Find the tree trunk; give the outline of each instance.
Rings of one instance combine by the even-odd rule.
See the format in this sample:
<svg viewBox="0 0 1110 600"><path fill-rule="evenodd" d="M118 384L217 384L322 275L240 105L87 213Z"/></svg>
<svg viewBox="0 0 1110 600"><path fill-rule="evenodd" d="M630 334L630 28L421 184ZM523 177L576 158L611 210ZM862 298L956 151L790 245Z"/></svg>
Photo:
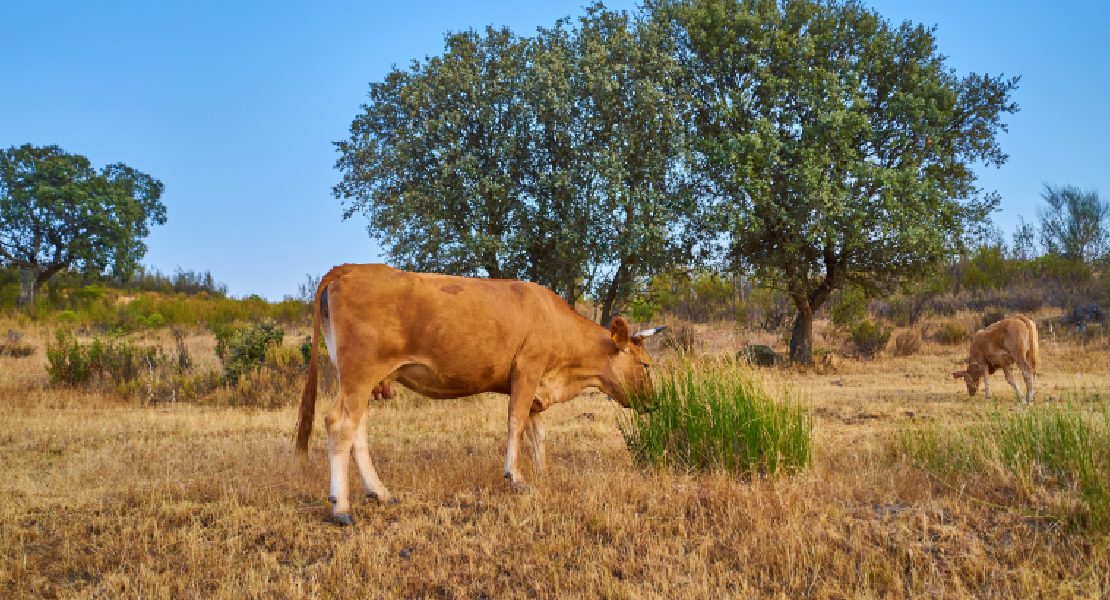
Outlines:
<svg viewBox="0 0 1110 600"><path fill-rule="evenodd" d="M807 301L803 307L802 303L795 301L798 311L794 324L789 349L790 361L795 364L812 366L813 310Z"/></svg>
<svg viewBox="0 0 1110 600"><path fill-rule="evenodd" d="M613 279L603 302L602 311L601 325L607 328L610 326L613 317L612 310L618 295L618 289L625 276L627 269L626 265L622 262Z"/></svg>
<svg viewBox="0 0 1110 600"><path fill-rule="evenodd" d="M33 306L35 297L41 289L42 286L47 283L52 276L65 268L66 265L52 265L41 272L37 273L31 287L30 296L28 303Z"/></svg>

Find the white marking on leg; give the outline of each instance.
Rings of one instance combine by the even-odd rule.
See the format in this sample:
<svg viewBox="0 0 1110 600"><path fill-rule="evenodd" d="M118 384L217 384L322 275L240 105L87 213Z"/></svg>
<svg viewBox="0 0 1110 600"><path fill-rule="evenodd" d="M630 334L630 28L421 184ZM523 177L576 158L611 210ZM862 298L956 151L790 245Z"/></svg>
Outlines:
<svg viewBox="0 0 1110 600"><path fill-rule="evenodd" d="M344 396L341 391L336 405L329 414L326 419L328 435L328 450L331 475L330 490L330 498L334 499L333 514L349 514L348 479L348 471L349 459L354 439L354 425L347 414L342 409Z"/></svg>

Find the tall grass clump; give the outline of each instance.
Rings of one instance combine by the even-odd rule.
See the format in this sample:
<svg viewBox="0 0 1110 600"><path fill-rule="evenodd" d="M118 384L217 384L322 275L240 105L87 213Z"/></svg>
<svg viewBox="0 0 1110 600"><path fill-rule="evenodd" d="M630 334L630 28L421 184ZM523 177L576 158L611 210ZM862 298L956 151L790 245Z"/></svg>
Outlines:
<svg viewBox="0 0 1110 600"><path fill-rule="evenodd" d="M750 368L722 363L697 363L685 361L662 373L651 392L633 398L633 406L650 407L646 412L633 412L618 423L632 458L642 467L671 468L696 472L720 469L745 477L795 471L805 468L811 463L813 423L811 411L801 401L785 393L781 399L773 398Z"/></svg>
<svg viewBox="0 0 1110 600"><path fill-rule="evenodd" d="M1067 403L1059 405L1032 406L1011 414L997 409L977 415L977 423L962 429L945 429L935 424L915 425L903 428L898 435L902 452L914 465L942 478L968 479L999 471L1013 478L1024 492L1030 494L1038 487L1054 487L1074 494L1083 505L1079 511L1067 516L1078 517L1092 527L1103 531L1110 530L1110 405L1104 401L1096 404Z"/></svg>

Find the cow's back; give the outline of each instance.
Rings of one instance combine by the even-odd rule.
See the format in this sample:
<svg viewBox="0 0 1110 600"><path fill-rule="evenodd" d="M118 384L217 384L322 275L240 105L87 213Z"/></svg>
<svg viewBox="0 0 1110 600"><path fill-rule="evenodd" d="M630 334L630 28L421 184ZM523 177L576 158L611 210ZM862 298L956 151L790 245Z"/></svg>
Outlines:
<svg viewBox="0 0 1110 600"><path fill-rule="evenodd" d="M539 285L518 281L482 279L400 271L382 264L340 266L328 289L331 318L340 343L340 371L364 363L387 365L391 371L399 368L398 378L410 388L417 378L430 380L424 391L435 396L494 391L506 392L515 361L524 352L530 361L549 362L579 336L584 324L600 330L592 322L576 314L561 298Z"/></svg>

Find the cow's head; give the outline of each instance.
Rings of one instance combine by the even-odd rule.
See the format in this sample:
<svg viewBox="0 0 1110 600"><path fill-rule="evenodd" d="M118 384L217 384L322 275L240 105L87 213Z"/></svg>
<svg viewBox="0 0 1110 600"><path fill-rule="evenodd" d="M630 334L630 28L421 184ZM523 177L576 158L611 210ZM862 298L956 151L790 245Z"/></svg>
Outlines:
<svg viewBox="0 0 1110 600"><path fill-rule="evenodd" d="M616 353L608 357L611 370L611 390L605 390L624 407L631 407L637 403L635 398L644 398L650 393L651 387L650 369L652 362L644 347L645 339L665 329L667 325L643 331L630 335L627 322L621 316L612 320L610 334L616 347ZM641 402L635 407L639 410L650 409Z"/></svg>
<svg viewBox="0 0 1110 600"><path fill-rule="evenodd" d="M966 371L961 371L952 373L954 379L958 379L963 378L966 384L969 395L974 396L977 391L980 379L983 375L983 368L975 362L970 362Z"/></svg>

